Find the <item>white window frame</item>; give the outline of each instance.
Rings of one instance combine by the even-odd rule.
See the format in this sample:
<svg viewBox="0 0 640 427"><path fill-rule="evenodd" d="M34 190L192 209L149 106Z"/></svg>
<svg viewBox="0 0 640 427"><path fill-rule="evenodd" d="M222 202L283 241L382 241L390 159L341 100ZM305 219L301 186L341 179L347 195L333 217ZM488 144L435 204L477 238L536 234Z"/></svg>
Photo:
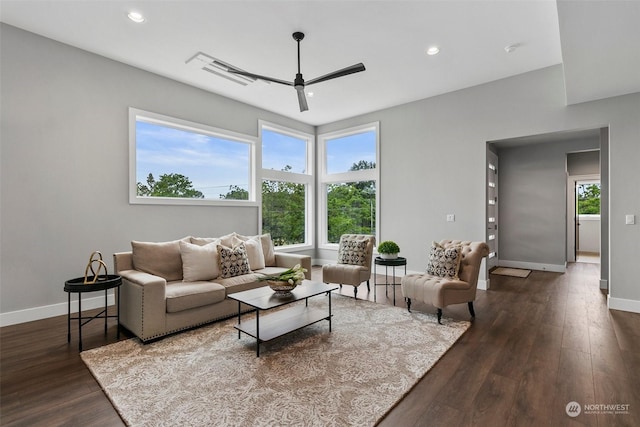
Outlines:
<svg viewBox="0 0 640 427"><path fill-rule="evenodd" d="M270 131L279 133L306 141L306 160L305 173L288 172L262 168L262 151L260 148L258 156L261 167L261 172L259 181L257 184L260 191L256 191L259 203L258 228L262 231L262 180L269 180L279 181L305 185L305 242L300 244L280 246L277 247L278 251L296 251L308 249L313 249L315 244L314 234L315 224L315 190L314 182L315 178L314 171L315 136L311 134L296 130L280 125L259 119L259 140L262 148L262 133L265 129Z"/></svg>
<svg viewBox="0 0 640 427"><path fill-rule="evenodd" d="M318 135L318 156L319 164L318 185L319 189L317 221L318 225L319 242L318 249L338 250L338 243L328 243L327 198L327 188L328 184L362 181L376 181L376 241L379 241L380 223L380 126L378 121L374 122ZM327 173L327 155L326 144L328 140L350 136L356 134L374 130L375 134L376 154L376 168L356 171L351 171L331 174Z"/></svg>
<svg viewBox="0 0 640 427"><path fill-rule="evenodd" d="M246 206L260 206L256 189L262 187L257 187L257 149L258 139L252 136L168 116L130 107L129 112L129 204L169 205ZM249 176L248 184L249 200L203 199L164 197L141 197L137 195L137 185L136 170L137 166L136 135L136 124L139 119L143 121L177 129L211 136L249 145Z"/></svg>

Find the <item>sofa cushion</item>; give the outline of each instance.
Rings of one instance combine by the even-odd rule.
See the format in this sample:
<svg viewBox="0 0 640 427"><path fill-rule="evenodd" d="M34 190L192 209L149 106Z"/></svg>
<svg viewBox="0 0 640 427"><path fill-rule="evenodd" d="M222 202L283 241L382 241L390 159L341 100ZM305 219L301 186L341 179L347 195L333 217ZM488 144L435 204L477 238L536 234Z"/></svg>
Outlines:
<svg viewBox="0 0 640 427"><path fill-rule="evenodd" d="M265 260L265 266L269 267L276 266L275 250L270 232L259 236L262 244L263 252Z"/></svg>
<svg viewBox="0 0 640 427"><path fill-rule="evenodd" d="M239 292L260 287L267 286L266 282L259 282L258 279L261 275L254 272L253 273L227 278L220 278L216 279L216 282L225 287L227 291L227 295L232 293Z"/></svg>
<svg viewBox="0 0 640 427"><path fill-rule="evenodd" d="M191 243L199 246L203 246L212 243L219 244L223 244L220 238L214 238L216 237L211 238L193 237L191 237L190 242ZM232 246L230 245L225 245L228 246Z"/></svg>
<svg viewBox="0 0 640 427"><path fill-rule="evenodd" d="M190 241L190 237L186 237L179 240L164 242L151 242L131 241L133 265L135 269L141 271L161 277L168 281L182 280L183 276L182 262L179 241Z"/></svg>
<svg viewBox="0 0 640 427"><path fill-rule="evenodd" d="M220 278L227 278L251 273L248 260L245 244L244 241L237 246L230 248L219 244L217 247L220 265Z"/></svg>
<svg viewBox="0 0 640 427"><path fill-rule="evenodd" d="M201 281L199 282L173 282L167 284L165 293L166 299L166 311L170 313L182 311L194 308L213 304L223 301L226 296L226 290L222 285L212 282Z"/></svg>
<svg viewBox="0 0 640 427"><path fill-rule="evenodd" d="M436 242L433 242L429 254L429 262L426 271L430 275L454 279L458 280L458 272L460 264L462 249L460 245L449 246L445 248Z"/></svg>
<svg viewBox="0 0 640 427"><path fill-rule="evenodd" d="M220 273L217 247L217 243L211 243L201 246L183 241L179 241L180 246L183 270L183 281L187 282L211 280L217 278Z"/></svg>
<svg viewBox="0 0 640 427"><path fill-rule="evenodd" d="M251 236L251 237L234 234L234 241L233 245L236 246L244 242L246 248L249 264L251 271L261 269L265 267L265 260L260 236Z"/></svg>
<svg viewBox="0 0 640 427"><path fill-rule="evenodd" d="M246 236L235 233L236 242L242 241L246 241L251 239L255 240L260 241L262 247L262 251L264 258L265 266L276 266L276 262L275 251L272 239L270 233L260 235L252 236ZM252 270L254 269L252 265Z"/></svg>

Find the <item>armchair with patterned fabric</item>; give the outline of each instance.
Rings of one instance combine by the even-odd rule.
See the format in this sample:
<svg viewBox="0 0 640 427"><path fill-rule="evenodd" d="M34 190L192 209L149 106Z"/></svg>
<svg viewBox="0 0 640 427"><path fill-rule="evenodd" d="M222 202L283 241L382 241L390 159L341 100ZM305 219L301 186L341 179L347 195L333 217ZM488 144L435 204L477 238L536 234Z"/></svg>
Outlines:
<svg viewBox="0 0 640 427"><path fill-rule="evenodd" d="M340 285L346 284L354 286L354 298L357 298L357 290L359 285L365 281L367 282L367 288L370 292L370 281L373 250L375 246L375 236L358 234L343 234L340 239L337 264L328 264L323 266L322 271L322 281L325 283L336 283Z"/></svg>
<svg viewBox="0 0 640 427"><path fill-rule="evenodd" d="M429 256L429 261L426 273L405 275L401 280L401 289L407 303L407 307L410 312L412 299L435 306L437 310L438 323L441 323L442 309L447 306L454 304L467 303L472 319L475 315L473 304L476 295L477 283L482 259L489 255L489 246L484 242L477 242L454 240L443 240L439 243L434 242L431 248Z"/></svg>

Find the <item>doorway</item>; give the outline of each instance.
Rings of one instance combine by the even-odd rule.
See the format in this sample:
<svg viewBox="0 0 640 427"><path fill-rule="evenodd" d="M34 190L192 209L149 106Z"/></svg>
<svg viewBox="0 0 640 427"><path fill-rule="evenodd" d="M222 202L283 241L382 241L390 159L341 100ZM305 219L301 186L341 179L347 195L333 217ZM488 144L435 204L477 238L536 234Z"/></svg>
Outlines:
<svg viewBox="0 0 640 427"><path fill-rule="evenodd" d="M586 180L576 180L574 189L576 202L574 211L575 225L575 262L592 263L600 264L600 228L601 224L600 211L600 201L601 187L599 177L598 179Z"/></svg>
<svg viewBox="0 0 640 427"><path fill-rule="evenodd" d="M600 175L592 174L590 175L576 175L568 177L567 188L567 262L600 263L601 253L601 188Z"/></svg>

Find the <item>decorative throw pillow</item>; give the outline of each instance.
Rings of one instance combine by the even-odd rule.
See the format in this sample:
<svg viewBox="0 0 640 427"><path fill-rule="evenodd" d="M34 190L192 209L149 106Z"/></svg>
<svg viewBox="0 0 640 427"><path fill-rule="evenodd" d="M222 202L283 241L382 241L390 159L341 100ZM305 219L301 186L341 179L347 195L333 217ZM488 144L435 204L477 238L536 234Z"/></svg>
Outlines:
<svg viewBox="0 0 640 427"><path fill-rule="evenodd" d="M264 257L266 266L276 266L275 251L272 239L270 234L267 233L260 236L263 252Z"/></svg>
<svg viewBox="0 0 640 427"><path fill-rule="evenodd" d="M446 248L442 246L437 242L433 242L430 250L429 261L426 273L435 276L456 279L458 279L458 274L461 258L461 251L462 249L460 245L451 246Z"/></svg>
<svg viewBox="0 0 640 427"><path fill-rule="evenodd" d="M165 242L147 242L131 241L133 267L137 270L161 277L168 281L182 280L182 262L179 241L190 241L189 236L180 240Z"/></svg>
<svg viewBox="0 0 640 427"><path fill-rule="evenodd" d="M211 280L217 278L220 273L217 247L217 243L210 243L202 246L186 242L180 241L180 247L183 271L183 281L187 282Z"/></svg>
<svg viewBox="0 0 640 427"><path fill-rule="evenodd" d="M249 266L251 270L265 269L265 259L260 236L251 236L251 237L234 234L233 245L234 247L243 242L245 243L245 245L249 262Z"/></svg>
<svg viewBox="0 0 640 427"><path fill-rule="evenodd" d="M233 248L229 248L222 245L217 245L217 249L219 257L220 269L220 278L226 278L233 277L251 273L246 250L244 242Z"/></svg>
<svg viewBox="0 0 640 427"><path fill-rule="evenodd" d="M367 254L366 248L369 241L363 240L345 239L341 237L338 256L338 264L346 264L362 266L366 266Z"/></svg>
<svg viewBox="0 0 640 427"><path fill-rule="evenodd" d="M225 244L219 239L221 238L209 238L195 237L191 237L190 241L191 243L199 246L203 246L208 244L215 243L215 245L214 246L218 244Z"/></svg>

